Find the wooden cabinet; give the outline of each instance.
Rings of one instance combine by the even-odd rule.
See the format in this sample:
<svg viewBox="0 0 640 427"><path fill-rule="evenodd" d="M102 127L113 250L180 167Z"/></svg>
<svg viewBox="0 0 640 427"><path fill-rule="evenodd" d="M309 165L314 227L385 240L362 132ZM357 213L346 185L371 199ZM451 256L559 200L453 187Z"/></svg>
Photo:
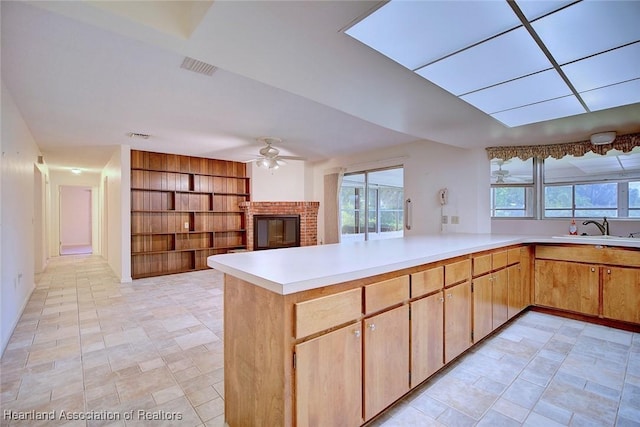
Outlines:
<svg viewBox="0 0 640 427"><path fill-rule="evenodd" d="M444 291L439 292L412 302L410 306L411 314L411 388L415 387L444 366Z"/></svg>
<svg viewBox="0 0 640 427"><path fill-rule="evenodd" d="M633 248L611 247L597 245L538 245L536 249L535 272L535 304L592 316L599 316L607 319L640 324L640 259L640 250Z"/></svg>
<svg viewBox="0 0 640 427"><path fill-rule="evenodd" d="M492 276L488 274L479 277L473 280L473 338L474 342L481 340L493 330L492 325Z"/></svg>
<svg viewBox="0 0 640 427"><path fill-rule="evenodd" d="M473 304L473 341L477 342L486 336L520 311L526 307L524 297L525 287L520 273L521 247L478 254L473 256L473 272L474 278L472 282Z"/></svg>
<svg viewBox="0 0 640 427"><path fill-rule="evenodd" d="M396 308L371 317L364 321L364 417L365 421L370 419L409 391L409 306L405 304ZM342 422L337 424L316 424L319 425L342 425Z"/></svg>
<svg viewBox="0 0 640 427"><path fill-rule="evenodd" d="M445 289L444 308L445 317L444 330L445 363L448 363L471 346L471 283L467 281Z"/></svg>
<svg viewBox="0 0 640 427"><path fill-rule="evenodd" d="M598 315L599 293L599 269L598 265L561 261L536 259L535 268L535 304L566 310L589 315Z"/></svg>
<svg viewBox="0 0 640 427"><path fill-rule="evenodd" d="M246 248L244 214L239 208L239 203L249 200L249 180L246 176L246 165L242 163L185 156L132 150L131 155L131 248L132 278L139 278L208 268L205 261L208 256Z"/></svg>
<svg viewBox="0 0 640 427"><path fill-rule="evenodd" d="M295 388L296 392L296 423L297 427L334 426L358 426L362 424L362 341L360 324L356 323L334 331L295 346L296 362ZM381 386L384 391L387 386Z"/></svg>
<svg viewBox="0 0 640 427"><path fill-rule="evenodd" d="M603 301L603 317L628 322L636 323L640 324L640 269L636 268L608 267L602 267Z"/></svg>

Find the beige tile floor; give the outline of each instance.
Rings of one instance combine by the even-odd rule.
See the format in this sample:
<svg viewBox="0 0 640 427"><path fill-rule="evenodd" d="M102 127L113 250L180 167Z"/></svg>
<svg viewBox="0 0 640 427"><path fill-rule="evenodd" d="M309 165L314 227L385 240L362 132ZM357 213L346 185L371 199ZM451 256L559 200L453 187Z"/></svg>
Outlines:
<svg viewBox="0 0 640 427"><path fill-rule="evenodd" d="M71 256L56 258L37 279L37 286L0 361L0 425L141 426L223 426L223 392L222 275L212 270L140 280L120 285L99 256ZM586 426L640 426L640 335L542 314L529 312L409 395L369 424L373 426ZM10 416L46 416L53 415L53 420L10 420ZM90 417L102 419L72 419Z"/></svg>

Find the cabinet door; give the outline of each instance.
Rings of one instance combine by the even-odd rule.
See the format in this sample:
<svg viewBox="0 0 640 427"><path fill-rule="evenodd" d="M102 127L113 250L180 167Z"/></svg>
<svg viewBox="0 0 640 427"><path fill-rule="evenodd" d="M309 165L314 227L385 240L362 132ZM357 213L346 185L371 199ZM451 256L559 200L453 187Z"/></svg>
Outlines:
<svg viewBox="0 0 640 427"><path fill-rule="evenodd" d="M496 329L508 320L508 270L504 268L493 273L492 290L492 329Z"/></svg>
<svg viewBox="0 0 640 427"><path fill-rule="evenodd" d="M473 280L473 337L475 343L480 340L492 331L492 276L489 274L479 277Z"/></svg>
<svg viewBox="0 0 640 427"><path fill-rule="evenodd" d="M471 282L465 282L444 290L445 296L445 332L445 363L449 362L470 347L471 343Z"/></svg>
<svg viewBox="0 0 640 427"><path fill-rule="evenodd" d="M508 300L507 314L509 319L519 313L525 306L525 288L521 274L520 264L518 263L507 268L508 280L508 290L507 294Z"/></svg>
<svg viewBox="0 0 640 427"><path fill-rule="evenodd" d="M376 415L404 394L409 391L409 305L406 304L395 309L385 312L364 320L364 405L365 421ZM316 424L320 425L332 425L330 424ZM342 423L332 424L337 425Z"/></svg>
<svg viewBox="0 0 640 427"><path fill-rule="evenodd" d="M567 310L590 315L598 315L599 297L599 267L591 264L544 260L536 260L535 267L535 304Z"/></svg>
<svg viewBox="0 0 640 427"><path fill-rule="evenodd" d="M297 426L358 426L362 424L362 345L360 323L348 326L295 346L296 359L295 380L296 391L295 402Z"/></svg>
<svg viewBox="0 0 640 427"><path fill-rule="evenodd" d="M607 318L636 323L640 323L640 269L615 267L603 267L603 316Z"/></svg>
<svg viewBox="0 0 640 427"><path fill-rule="evenodd" d="M444 297L442 291L411 303L411 388L417 386L444 365Z"/></svg>

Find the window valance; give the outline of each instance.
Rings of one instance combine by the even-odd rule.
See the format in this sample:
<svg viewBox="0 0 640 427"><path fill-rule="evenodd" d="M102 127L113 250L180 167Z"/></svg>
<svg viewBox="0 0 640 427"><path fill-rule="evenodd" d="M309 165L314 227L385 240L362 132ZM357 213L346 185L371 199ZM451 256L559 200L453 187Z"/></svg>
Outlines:
<svg viewBox="0 0 640 427"><path fill-rule="evenodd" d="M513 158L518 158L524 161L532 157L543 159L550 157L559 159L567 155L579 157L590 151L602 155L613 149L627 153L637 146L640 146L640 133L629 134L617 136L611 144L601 145L593 145L589 140L576 142L544 145L514 146L490 147L486 148L489 159L498 159L507 160Z"/></svg>

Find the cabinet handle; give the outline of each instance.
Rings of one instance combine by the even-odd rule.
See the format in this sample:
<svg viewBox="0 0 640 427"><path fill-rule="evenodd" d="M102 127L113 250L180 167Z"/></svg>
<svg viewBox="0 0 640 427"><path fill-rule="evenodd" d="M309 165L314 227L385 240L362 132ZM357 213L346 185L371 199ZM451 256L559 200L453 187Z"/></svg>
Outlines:
<svg viewBox="0 0 640 427"><path fill-rule="evenodd" d="M611 270L609 269L607 269L607 274L611 274Z"/></svg>
<svg viewBox="0 0 640 427"><path fill-rule="evenodd" d="M443 296L442 298L441 296L439 299L440 302L443 302L444 300Z"/></svg>
<svg viewBox="0 0 640 427"><path fill-rule="evenodd" d="M448 296L447 297L450 299L452 298L452 294L450 293L446 295Z"/></svg>
<svg viewBox="0 0 640 427"><path fill-rule="evenodd" d="M375 328L375 324L368 324L368 327L371 331L375 331L376 327Z"/></svg>
<svg viewBox="0 0 640 427"><path fill-rule="evenodd" d="M354 333L355 337L358 338L359 338L361 333L360 330L355 330Z"/></svg>
<svg viewBox="0 0 640 427"><path fill-rule="evenodd" d="M593 266L591 269L592 272L595 272L595 268Z"/></svg>

